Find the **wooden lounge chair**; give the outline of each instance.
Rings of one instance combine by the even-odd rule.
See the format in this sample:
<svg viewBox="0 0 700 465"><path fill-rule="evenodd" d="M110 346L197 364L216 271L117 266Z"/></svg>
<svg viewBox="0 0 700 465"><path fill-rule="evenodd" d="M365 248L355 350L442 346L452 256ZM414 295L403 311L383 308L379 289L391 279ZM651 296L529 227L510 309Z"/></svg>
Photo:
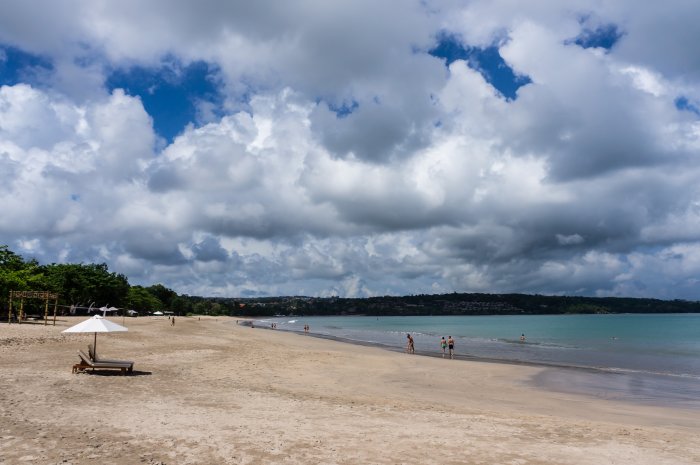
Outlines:
<svg viewBox="0 0 700 465"><path fill-rule="evenodd" d="M80 363L73 365L73 373L77 373L78 371L82 371L89 368L93 370L98 369L119 369L122 375L133 372L133 362L129 361L93 361L90 357L80 350L78 350L78 354L81 360Z"/></svg>

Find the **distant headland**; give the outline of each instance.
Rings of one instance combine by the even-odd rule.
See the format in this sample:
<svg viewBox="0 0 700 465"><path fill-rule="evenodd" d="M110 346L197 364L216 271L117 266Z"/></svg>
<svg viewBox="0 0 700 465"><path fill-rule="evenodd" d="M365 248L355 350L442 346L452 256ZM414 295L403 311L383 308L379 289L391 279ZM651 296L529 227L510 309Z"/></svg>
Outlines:
<svg viewBox="0 0 700 465"><path fill-rule="evenodd" d="M596 314L619 313L700 313L700 302L681 300L664 300L644 298L553 296L521 294L451 293L449 294L371 297L367 298L313 297L274 297L245 299L209 298L225 307L232 307L237 313L253 316L298 315L355 315L388 316L440 315L520 315L549 314Z"/></svg>

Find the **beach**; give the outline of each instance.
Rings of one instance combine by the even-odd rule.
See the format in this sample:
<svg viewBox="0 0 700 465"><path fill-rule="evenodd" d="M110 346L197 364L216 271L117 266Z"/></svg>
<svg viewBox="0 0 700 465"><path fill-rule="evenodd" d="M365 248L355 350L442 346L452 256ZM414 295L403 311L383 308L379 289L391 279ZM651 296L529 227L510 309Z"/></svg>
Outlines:
<svg viewBox="0 0 700 465"><path fill-rule="evenodd" d="M531 381L544 371L542 367L423 357L281 331L238 326L234 317L177 318L174 327L166 317L113 318L130 329L128 333L97 335L98 353L105 357L135 360L134 373L126 377L112 372L72 374L71 366L79 361L76 351L91 343L94 335L60 333L86 317L60 317L55 327L38 324L0 324L0 463L73 464L354 464L700 464L700 413L692 410L629 403L543 389Z"/></svg>

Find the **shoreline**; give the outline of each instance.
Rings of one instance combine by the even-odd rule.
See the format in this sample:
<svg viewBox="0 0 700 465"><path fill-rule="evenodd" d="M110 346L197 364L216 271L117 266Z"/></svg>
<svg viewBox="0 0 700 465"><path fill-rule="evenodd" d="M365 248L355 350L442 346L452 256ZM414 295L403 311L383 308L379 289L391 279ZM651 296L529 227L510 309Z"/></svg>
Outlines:
<svg viewBox="0 0 700 465"><path fill-rule="evenodd" d="M490 363L504 365L534 367L542 370L525 383L534 387L554 392L582 395L594 399L614 400L633 405L641 405L659 407L686 408L700 411L700 387L696 378L660 373L625 371L607 368L483 357L464 354L455 354L452 360L467 362ZM253 328L289 333L321 339L335 341L355 346L372 347L396 353L406 353L400 346L357 340L343 337L304 331L272 328L259 324ZM443 359L441 352L418 350L412 355L432 358ZM688 390L681 392L673 392L680 384ZM236 323L241 326L250 327L249 321Z"/></svg>

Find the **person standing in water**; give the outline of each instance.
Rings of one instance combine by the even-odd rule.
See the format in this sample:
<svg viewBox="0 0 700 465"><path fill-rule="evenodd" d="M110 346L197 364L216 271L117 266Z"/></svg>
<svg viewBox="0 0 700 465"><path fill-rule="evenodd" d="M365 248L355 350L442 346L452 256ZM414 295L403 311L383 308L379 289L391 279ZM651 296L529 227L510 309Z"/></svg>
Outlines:
<svg viewBox="0 0 700 465"><path fill-rule="evenodd" d="M449 336L447 341L448 345L450 359L453 359L454 353L454 339L451 337L453 336Z"/></svg>
<svg viewBox="0 0 700 465"><path fill-rule="evenodd" d="M443 336L440 343L442 351L442 357L445 358L447 346L447 342L444 336Z"/></svg>
<svg viewBox="0 0 700 465"><path fill-rule="evenodd" d="M407 334L407 345L406 352L410 354L413 354L415 351L414 345L414 341L411 335L409 334Z"/></svg>
<svg viewBox="0 0 700 465"><path fill-rule="evenodd" d="M526 340L524 333L522 334L521 334L520 338L520 342L525 342Z"/></svg>

